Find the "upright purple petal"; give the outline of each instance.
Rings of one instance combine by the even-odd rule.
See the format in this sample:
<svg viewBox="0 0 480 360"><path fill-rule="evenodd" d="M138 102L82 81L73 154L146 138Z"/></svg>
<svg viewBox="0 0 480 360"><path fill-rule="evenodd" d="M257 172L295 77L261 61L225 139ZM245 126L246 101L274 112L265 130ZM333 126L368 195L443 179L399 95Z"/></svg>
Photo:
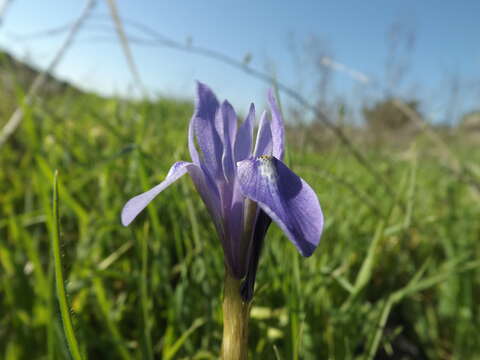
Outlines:
<svg viewBox="0 0 480 360"><path fill-rule="evenodd" d="M303 256L310 256L319 243L323 226L323 216L317 196L310 186L279 160L271 156L263 156L258 158L241 161L238 165L237 172L241 190L244 196L257 202L261 209L265 211L272 219L281 228Z"/></svg>
<svg viewBox="0 0 480 360"><path fill-rule="evenodd" d="M206 85L200 82L197 82L197 94L195 110L194 116L199 118L205 119L209 121L213 124L215 119L216 112L219 107L219 102L216 97L212 90Z"/></svg>
<svg viewBox="0 0 480 360"><path fill-rule="evenodd" d="M252 150L252 146L253 128L255 120L255 108L253 102L250 106L249 112L245 120L239 129L236 135L235 143L234 148L234 158L236 162L247 159L250 155Z"/></svg>
<svg viewBox="0 0 480 360"><path fill-rule="evenodd" d="M223 145L219 134L215 124L215 120L216 114L219 108L219 103L213 92L204 84L198 82L197 91L197 102L194 116L192 120L193 124L193 134L202 153L201 157L207 171L216 179L223 176L221 162L223 150ZM195 146L193 138L190 147ZM190 151L192 155L192 149Z"/></svg>
<svg viewBox="0 0 480 360"><path fill-rule="evenodd" d="M235 137L237 132L237 116L233 107L228 101L229 100L224 100L220 106L219 110L226 114L222 117L216 116L215 124L217 131L221 138L222 143L228 140L233 147L235 141ZM228 131L224 131L225 128Z"/></svg>
<svg viewBox="0 0 480 360"><path fill-rule="evenodd" d="M268 100L272 113L272 118L271 127L273 143L273 150L272 155L281 160L283 160L285 147L284 143L285 139L284 130L284 123L283 118L280 111L273 93L273 89L270 89L268 93Z"/></svg>
<svg viewBox="0 0 480 360"><path fill-rule="evenodd" d="M189 168L197 166L188 162L179 161L175 163L170 169L164 181L154 187L148 191L134 197L127 202L124 207L121 214L121 221L124 226L128 226L135 218L157 195L187 172Z"/></svg>
<svg viewBox="0 0 480 360"><path fill-rule="evenodd" d="M216 119L217 124L220 123L220 128L219 132L223 144L222 165L224 176L227 182L232 182L235 174L235 165L233 157L233 143L236 130L236 126L237 116L232 106L228 101L224 101L221 106ZM232 132L232 128L235 130Z"/></svg>
<svg viewBox="0 0 480 360"><path fill-rule="evenodd" d="M272 149L273 143L272 139L271 126L270 122L267 117L267 113L265 110L262 114L257 134L255 147L254 152L254 156L257 157L263 155L272 155Z"/></svg>
<svg viewBox="0 0 480 360"><path fill-rule="evenodd" d="M245 279L241 286L241 294L244 300L248 302L252 299L254 292L254 286L260 257L265 237L272 220L263 210L259 210L258 216L253 235L253 238L248 259L247 269Z"/></svg>
<svg viewBox="0 0 480 360"><path fill-rule="evenodd" d="M229 247L234 255L231 263L231 267L234 272L234 275L241 279L245 275L246 265L241 263L241 252L244 221L244 203L245 199L240 190L238 182L236 179L233 185L233 190L228 223L230 237L228 240L230 243Z"/></svg>

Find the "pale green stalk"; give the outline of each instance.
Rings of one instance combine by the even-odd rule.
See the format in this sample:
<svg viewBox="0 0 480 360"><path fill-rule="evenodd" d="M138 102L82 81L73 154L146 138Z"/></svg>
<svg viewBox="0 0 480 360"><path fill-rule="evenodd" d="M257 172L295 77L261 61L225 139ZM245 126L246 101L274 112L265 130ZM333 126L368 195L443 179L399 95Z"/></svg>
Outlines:
<svg viewBox="0 0 480 360"><path fill-rule="evenodd" d="M225 275L223 310L223 320L224 322L222 346L222 360L243 360L247 359L248 347L248 323L250 304L241 298L240 291L241 280L237 279L231 275L226 268Z"/></svg>

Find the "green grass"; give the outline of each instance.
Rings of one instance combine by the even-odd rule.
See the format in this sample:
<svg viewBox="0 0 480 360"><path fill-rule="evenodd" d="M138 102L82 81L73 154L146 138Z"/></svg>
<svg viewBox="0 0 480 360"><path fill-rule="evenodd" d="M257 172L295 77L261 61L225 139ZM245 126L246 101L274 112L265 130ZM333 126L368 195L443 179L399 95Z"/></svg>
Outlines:
<svg viewBox="0 0 480 360"><path fill-rule="evenodd" d="M53 207L52 222L54 230L52 233L52 249L54 261L56 293L59 305L66 341L69 348L69 352L74 360L81 360L81 357L78 345L73 328L72 321L70 314L70 310L66 294L61 260L60 243L60 231L58 206L59 202L58 195L58 172L56 171L54 175L53 196Z"/></svg>
<svg viewBox="0 0 480 360"><path fill-rule="evenodd" d="M217 359L221 341L222 251L207 213L187 176L164 192L128 229L121 226L118 217L125 200L161 181L174 161L187 159L187 128L192 110L190 103L167 101L130 103L120 100L68 93L30 107L19 131L0 151L0 359L62 359L70 357L69 339L76 338L82 359ZM250 351L252 359L370 359L374 358L439 359L476 359L480 353L480 311L480 198L473 188L442 169L429 143L419 137L406 153L387 149L364 149L368 159L392 185L396 197L390 196L340 145L319 152L310 142L301 148L288 148L287 163L313 186L319 197L327 220L322 242L312 258L302 259L275 225L270 228L258 275L250 329ZM59 169L58 182L61 258L53 258L52 241L56 235L56 218L52 216L52 188L54 170ZM457 150L469 164L480 161L480 149L462 143ZM62 282L55 285L61 261L67 297L56 297ZM64 335L65 307L70 304L73 330Z"/></svg>

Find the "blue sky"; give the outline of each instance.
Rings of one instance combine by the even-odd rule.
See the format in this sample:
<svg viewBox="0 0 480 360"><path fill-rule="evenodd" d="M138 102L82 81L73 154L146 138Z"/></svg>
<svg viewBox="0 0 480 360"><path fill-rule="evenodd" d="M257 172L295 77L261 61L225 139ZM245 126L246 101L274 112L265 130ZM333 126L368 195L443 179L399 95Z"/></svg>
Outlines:
<svg viewBox="0 0 480 360"><path fill-rule="evenodd" d="M117 0L121 16L142 23L171 38L184 43L190 37L194 44L220 51L240 60L249 52L253 55L251 66L264 70L268 64L283 82L295 87L300 85L307 96L314 94L316 76L304 46L313 37L317 37L334 60L364 74L372 81L365 85L338 70L333 73L330 98L344 97L354 102L369 96L379 96L377 84L386 85L386 65L391 57L387 35L393 24L401 24L402 29L415 35L414 49L409 53L409 68L404 81L394 87L394 92L406 96L417 96L425 100L425 105L430 116L439 120L453 101L458 112L465 111L480 105L480 1L410 1L313 1L266 0L262 1L185 1L143 1ZM208 83L221 98L227 98L244 111L250 101L264 102L266 84L213 60L160 47L133 45L132 50L143 81L151 92L188 98L192 98L195 78ZM109 19L106 1L99 1L92 18L88 21L77 40L56 71L58 75L84 87L106 93L127 93L131 91L132 79ZM32 34L66 24L78 16L86 2L77 0L13 0L7 10L0 29L0 46L43 67L51 60L66 34L39 38L20 38L16 36ZM451 78L460 78L461 92L455 101L451 99ZM295 62L290 45L294 44L302 61L300 66Z"/></svg>

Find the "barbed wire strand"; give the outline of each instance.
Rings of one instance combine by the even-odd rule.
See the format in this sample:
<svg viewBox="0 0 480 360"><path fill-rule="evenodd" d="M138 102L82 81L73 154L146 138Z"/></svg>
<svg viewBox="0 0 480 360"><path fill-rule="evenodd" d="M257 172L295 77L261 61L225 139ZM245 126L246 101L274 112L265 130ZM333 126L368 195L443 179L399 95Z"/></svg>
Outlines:
<svg viewBox="0 0 480 360"><path fill-rule="evenodd" d="M311 111L320 122L336 136L361 166L365 168L369 174L379 182L390 196L395 198L395 192L390 184L371 164L353 142L349 138L345 133L341 127L332 122L324 112L319 107L312 104L297 91L267 73L254 68L245 63L234 58L219 51L204 47L194 45L190 43L184 44L163 35L146 25L127 18L122 19L118 18L121 23L140 31L145 35L151 38L150 40L144 38L129 36L123 31L124 42L161 46L192 54L195 54L218 61L237 69L261 81L273 86L279 91L298 103L302 107ZM44 31L45 34L58 34L64 27L51 30ZM0 136L0 147L2 144L2 139ZM134 70L132 72L139 73Z"/></svg>
<svg viewBox="0 0 480 360"><path fill-rule="evenodd" d="M390 184L370 163L361 152L350 140L341 127L332 122L324 112L316 106L307 101L300 93L267 73L254 68L245 63L223 53L212 49L194 45L189 43L184 44L163 35L143 24L127 19L123 19L124 23L138 30L151 37L153 41L150 41L136 37L129 37L129 41L134 43L155 44L185 52L192 53L216 60L239 70L257 79L276 87L279 91L291 98L303 107L311 111L329 130L333 132L347 149L354 157L373 177L379 181L390 196L395 197L395 193Z"/></svg>

